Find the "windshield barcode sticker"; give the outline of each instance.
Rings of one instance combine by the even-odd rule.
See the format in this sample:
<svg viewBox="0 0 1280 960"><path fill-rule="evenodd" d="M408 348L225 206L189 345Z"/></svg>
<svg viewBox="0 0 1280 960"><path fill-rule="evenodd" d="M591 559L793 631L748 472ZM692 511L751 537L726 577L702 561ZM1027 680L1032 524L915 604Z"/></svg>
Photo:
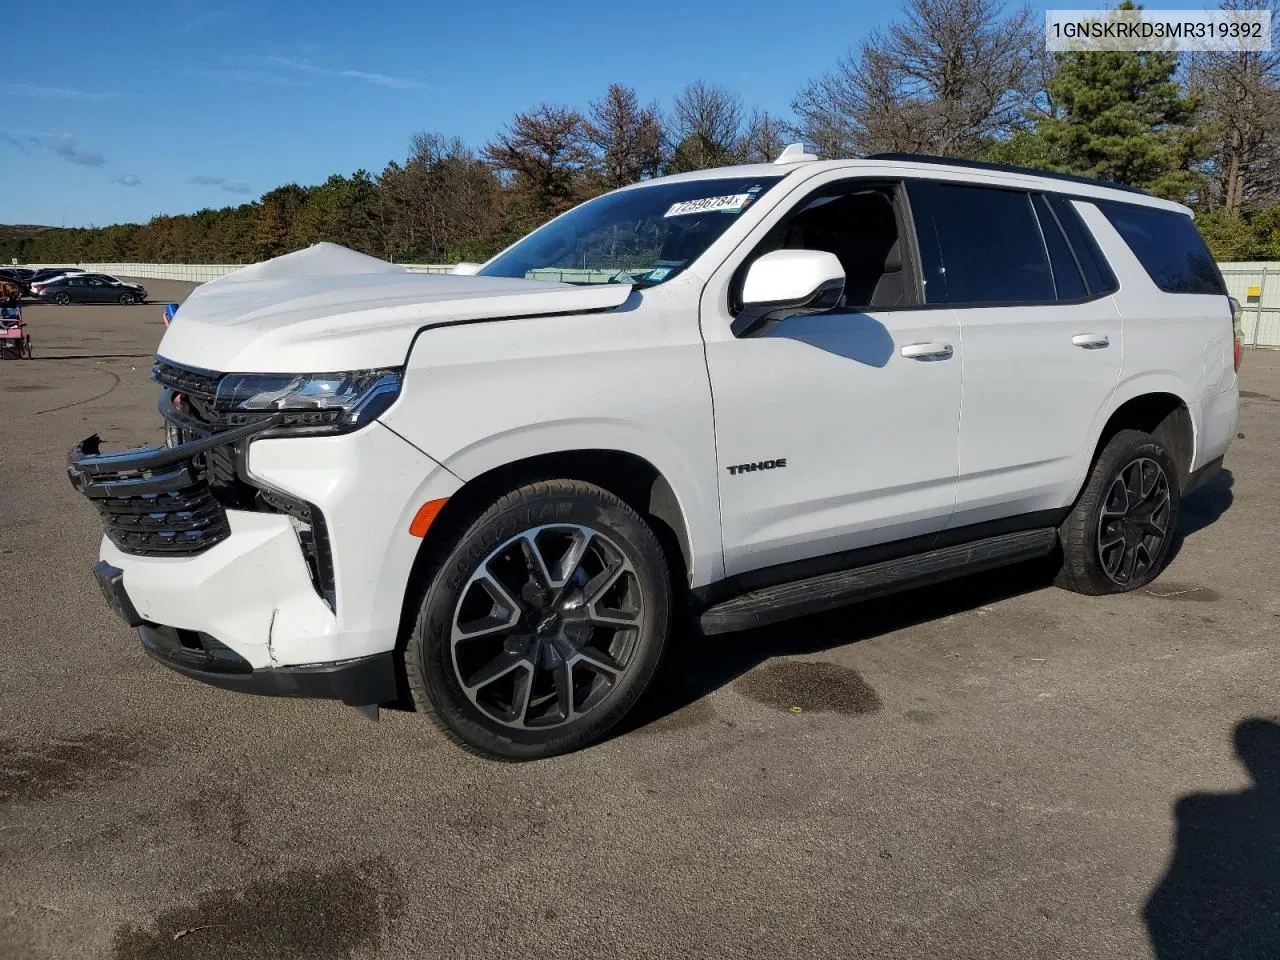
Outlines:
<svg viewBox="0 0 1280 960"><path fill-rule="evenodd" d="M716 211L733 212L741 210L750 200L754 199L750 194L741 194L703 198L675 203L665 212L664 217L669 217Z"/></svg>

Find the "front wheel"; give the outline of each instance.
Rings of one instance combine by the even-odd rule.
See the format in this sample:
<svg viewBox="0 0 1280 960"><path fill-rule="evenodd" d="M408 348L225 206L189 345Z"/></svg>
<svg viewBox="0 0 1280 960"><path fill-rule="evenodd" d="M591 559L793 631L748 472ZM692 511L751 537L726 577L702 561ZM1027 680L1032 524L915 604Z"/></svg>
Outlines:
<svg viewBox="0 0 1280 960"><path fill-rule="evenodd" d="M1180 508L1180 493L1178 468L1166 448L1149 433L1129 429L1119 431L1104 447L1075 506L1059 530L1064 563L1055 580L1058 585L1083 594L1096 595L1125 592L1141 588L1155 579L1168 561Z"/></svg>
<svg viewBox="0 0 1280 960"><path fill-rule="evenodd" d="M406 673L416 706L461 746L482 756L505 761L528 760L565 753L599 739L631 709L652 679L667 643L670 625L671 588L666 560L652 530L632 508L605 489L582 482L562 479L533 483L511 491L484 510L429 568L429 583L405 651Z"/></svg>
<svg viewBox="0 0 1280 960"><path fill-rule="evenodd" d="M120 304L125 305L134 305L137 301L137 296L131 293L121 293L118 299Z"/></svg>

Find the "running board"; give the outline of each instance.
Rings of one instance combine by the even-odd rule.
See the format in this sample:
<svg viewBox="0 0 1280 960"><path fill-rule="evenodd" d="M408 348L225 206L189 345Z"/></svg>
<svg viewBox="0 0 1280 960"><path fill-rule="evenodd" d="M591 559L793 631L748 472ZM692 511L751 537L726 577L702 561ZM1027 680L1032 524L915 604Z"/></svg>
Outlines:
<svg viewBox="0 0 1280 960"><path fill-rule="evenodd" d="M1057 545L1057 529L1048 527L1005 534L751 591L710 607L699 615L699 624L704 634L718 634L764 626L796 617L834 609L849 603L923 586L960 576L1046 555Z"/></svg>

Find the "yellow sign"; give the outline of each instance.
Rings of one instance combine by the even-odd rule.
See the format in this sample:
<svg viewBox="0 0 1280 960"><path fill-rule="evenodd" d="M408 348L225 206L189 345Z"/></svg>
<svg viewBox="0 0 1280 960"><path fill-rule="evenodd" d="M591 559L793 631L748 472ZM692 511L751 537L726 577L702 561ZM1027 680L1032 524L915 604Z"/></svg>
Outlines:
<svg viewBox="0 0 1280 960"><path fill-rule="evenodd" d="M1259 298L1261 294L1261 286L1249 286L1246 292L1247 298Z"/></svg>

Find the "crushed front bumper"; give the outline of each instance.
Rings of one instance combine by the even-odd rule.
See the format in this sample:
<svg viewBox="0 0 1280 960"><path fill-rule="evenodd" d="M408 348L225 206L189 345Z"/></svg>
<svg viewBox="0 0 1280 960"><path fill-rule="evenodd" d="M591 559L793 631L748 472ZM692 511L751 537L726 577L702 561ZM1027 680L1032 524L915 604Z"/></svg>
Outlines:
<svg viewBox="0 0 1280 960"><path fill-rule="evenodd" d="M220 688L261 695L336 699L353 706L375 705L396 700L400 694L394 658L390 651L342 662L254 669L246 660L208 634L149 623L138 614L124 587L122 570L101 560L94 568L94 576L109 606L128 626L137 629L144 650L160 663L186 676Z"/></svg>
<svg viewBox="0 0 1280 960"><path fill-rule="evenodd" d="M216 686L264 694L334 698L358 705L398 699L394 653L406 587L420 541L408 529L420 503L453 493L461 481L384 426L376 422L346 435L315 437L254 436L270 425L260 423L169 447L105 454L98 452L96 440L73 450L68 467L71 481L99 510L105 530L95 574L109 606L139 634L146 652L172 669ZM326 525L327 579L322 583L309 553L318 521ZM222 478L229 467L237 484L262 496L249 503L243 489L227 491ZM303 505L311 511L312 525L273 504Z"/></svg>

